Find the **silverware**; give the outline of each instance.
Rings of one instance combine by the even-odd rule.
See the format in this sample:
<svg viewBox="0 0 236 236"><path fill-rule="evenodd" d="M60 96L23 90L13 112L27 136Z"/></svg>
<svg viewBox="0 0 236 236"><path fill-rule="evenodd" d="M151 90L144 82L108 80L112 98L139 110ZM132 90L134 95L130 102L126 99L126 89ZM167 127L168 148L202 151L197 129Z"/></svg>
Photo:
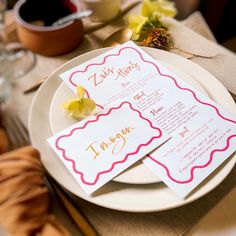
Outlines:
<svg viewBox="0 0 236 236"><path fill-rule="evenodd" d="M46 76L45 78L41 80L38 82L37 82L31 86L27 88L27 89L22 92L25 94L27 94L32 92L38 89L43 83L47 78Z"/></svg>
<svg viewBox="0 0 236 236"><path fill-rule="evenodd" d="M14 114L14 111L10 111L6 110L3 114L3 124L6 130L7 134L9 138L10 143L10 147L11 149L15 149L21 147L26 146L30 144L30 141L27 129L16 114Z"/></svg>
<svg viewBox="0 0 236 236"><path fill-rule="evenodd" d="M105 39L103 43L103 47L110 47L119 45L128 41L131 40L132 36L133 33L131 29L127 28L123 28L111 34L110 36Z"/></svg>
<svg viewBox="0 0 236 236"><path fill-rule="evenodd" d="M98 234L94 228L84 214L79 210L77 205L75 205L74 201L62 188L59 184L57 184L55 180L47 174L46 173L46 177L49 183L56 194L58 198L59 198L65 208L67 212L71 218L81 231L84 235L89 236L97 236Z"/></svg>
<svg viewBox="0 0 236 236"><path fill-rule="evenodd" d="M90 10L83 10L85 11L73 13L62 18L61 18L53 23L52 22L52 26L58 26L63 24L69 21L76 20L91 16L94 13Z"/></svg>

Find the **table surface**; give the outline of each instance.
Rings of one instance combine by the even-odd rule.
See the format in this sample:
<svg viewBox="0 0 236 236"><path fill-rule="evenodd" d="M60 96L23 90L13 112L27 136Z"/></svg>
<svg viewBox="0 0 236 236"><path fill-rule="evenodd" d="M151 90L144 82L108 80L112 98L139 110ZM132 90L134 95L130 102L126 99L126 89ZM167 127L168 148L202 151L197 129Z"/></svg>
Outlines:
<svg viewBox="0 0 236 236"><path fill-rule="evenodd" d="M203 217L186 235L191 236L189 235L195 236L199 235L203 236L207 235L208 236L222 236L220 235L235 236L236 234L236 187L234 187L222 200Z"/></svg>
<svg viewBox="0 0 236 236"><path fill-rule="evenodd" d="M36 71L35 69L15 83L14 91L13 95L11 99L11 103L14 103L14 106L22 121L27 125L28 115L28 110L22 113L21 106L23 104L30 104L34 95L35 94L31 94L26 96L22 96L22 91L28 86L33 84L49 74L59 66L70 59L79 54L86 52L86 48L88 47L96 41L97 48L99 48L99 44L103 39L105 37L98 38L96 39L92 38L93 34L85 35L85 40L83 44L79 50L80 51L76 50L72 53L64 56L51 58L47 58L48 66L45 66L44 60L45 58L43 56L37 55L37 60ZM236 235L236 187L234 187L226 196L203 217L191 230L186 233L186 235ZM197 31L212 40L215 40L208 28L204 21L198 21L196 32ZM187 24L191 25L191 20ZM200 28L199 22L202 24ZM57 214L61 214L60 210ZM38 75L40 70L40 76Z"/></svg>

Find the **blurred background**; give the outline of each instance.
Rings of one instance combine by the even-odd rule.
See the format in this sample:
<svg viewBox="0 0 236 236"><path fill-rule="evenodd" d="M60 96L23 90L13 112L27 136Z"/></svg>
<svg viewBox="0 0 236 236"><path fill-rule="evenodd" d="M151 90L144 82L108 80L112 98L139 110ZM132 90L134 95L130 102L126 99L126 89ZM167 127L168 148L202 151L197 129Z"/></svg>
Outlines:
<svg viewBox="0 0 236 236"><path fill-rule="evenodd" d="M183 20L196 10L200 11L208 24L214 35L217 41L221 44L233 51L236 52L236 0L177 0L173 0L176 4L179 13L176 18L180 20ZM17 0L8 0L8 9L11 9L13 7ZM57 1L63 1L59 0ZM47 0L50 1L52 0Z"/></svg>
<svg viewBox="0 0 236 236"><path fill-rule="evenodd" d="M218 42L228 48L235 52L236 52L236 23L235 25L236 19L236 0L217 0L219 1L213 0L175 0L177 8L179 12L177 18L181 20L189 16L193 12L197 10L200 11L208 24Z"/></svg>

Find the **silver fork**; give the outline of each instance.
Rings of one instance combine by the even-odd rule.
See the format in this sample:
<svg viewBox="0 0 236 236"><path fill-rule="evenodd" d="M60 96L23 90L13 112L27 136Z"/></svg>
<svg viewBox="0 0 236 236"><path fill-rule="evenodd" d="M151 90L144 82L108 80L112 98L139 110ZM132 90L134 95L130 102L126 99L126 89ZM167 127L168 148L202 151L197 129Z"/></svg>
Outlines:
<svg viewBox="0 0 236 236"><path fill-rule="evenodd" d="M29 135L27 130L25 126L19 118L18 116L9 111L10 112L5 112L3 115L3 121L2 121L5 128L10 141L10 147L11 149L15 149L21 147L29 145L30 143Z"/></svg>

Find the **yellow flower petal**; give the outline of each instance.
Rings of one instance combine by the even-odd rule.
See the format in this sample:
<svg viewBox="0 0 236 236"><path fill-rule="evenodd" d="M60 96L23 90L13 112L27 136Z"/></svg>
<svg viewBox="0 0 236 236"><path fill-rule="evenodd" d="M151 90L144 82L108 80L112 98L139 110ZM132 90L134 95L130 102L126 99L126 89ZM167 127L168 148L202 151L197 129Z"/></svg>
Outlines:
<svg viewBox="0 0 236 236"><path fill-rule="evenodd" d="M63 108L67 110L69 110L73 109L73 105L74 107L76 103L77 104L80 100L81 99L76 99L78 98L74 99L68 101L63 104Z"/></svg>
<svg viewBox="0 0 236 236"><path fill-rule="evenodd" d="M139 35L143 26L148 20L148 18L146 17L144 17L140 15L131 15L129 18L129 27L132 31L133 32L132 36L132 40L137 40L139 37Z"/></svg>
<svg viewBox="0 0 236 236"><path fill-rule="evenodd" d="M78 85L76 92L77 90L77 94L78 98L73 99L63 104L63 108L68 112L70 116L80 119L84 118L87 116L91 115L94 111L96 107L96 104L92 99L88 98L84 98L85 93L85 89L83 87L79 86Z"/></svg>
<svg viewBox="0 0 236 236"><path fill-rule="evenodd" d="M88 98L84 98L83 101L82 106L83 104L83 114L87 116L92 114L94 111L96 107L96 104L92 99Z"/></svg>
<svg viewBox="0 0 236 236"><path fill-rule="evenodd" d="M85 89L81 86L77 86L76 91L78 98L79 99L83 99L85 94Z"/></svg>
<svg viewBox="0 0 236 236"><path fill-rule="evenodd" d="M141 10L141 15L148 17L154 14L156 15L163 16L173 17L176 16L177 12L177 10L174 2L166 0L157 0L153 1L149 0L143 0L143 4Z"/></svg>

